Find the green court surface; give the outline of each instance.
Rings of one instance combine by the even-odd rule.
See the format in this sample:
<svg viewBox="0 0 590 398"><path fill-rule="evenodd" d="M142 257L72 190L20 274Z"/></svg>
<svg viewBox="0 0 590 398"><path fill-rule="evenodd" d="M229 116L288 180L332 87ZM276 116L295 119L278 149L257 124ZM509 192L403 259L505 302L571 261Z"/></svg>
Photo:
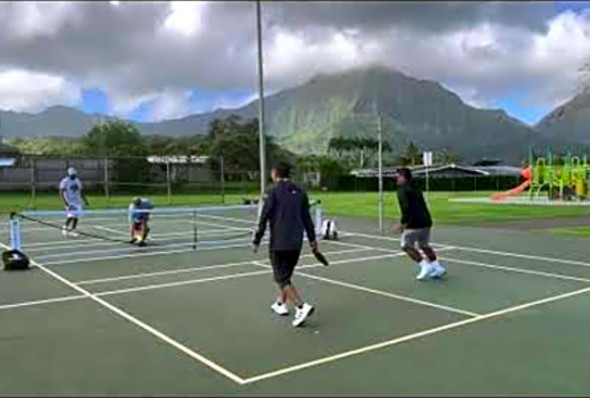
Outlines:
<svg viewBox="0 0 590 398"><path fill-rule="evenodd" d="M248 246L249 236L224 241L216 233L252 229L252 219L236 215L198 220L201 239L196 251L182 240L191 232L184 217L161 217L153 222L154 244L143 248L86 238L64 238L58 230L41 226L23 231L23 248L38 265L29 271L0 273L0 395L348 395L586 395L590 394L588 331L590 327L590 247L583 238L469 227L435 227L434 239L440 256L450 271L446 279L415 282L416 267L398 251L399 242L394 236L377 234L375 220L339 217L341 240L320 242L323 253L332 261L329 267L320 266L307 250L303 255L294 281L305 296L317 309L304 328L292 329L289 317L278 318L269 311L275 292L265 246L255 255ZM125 225L119 220L81 219L95 228L109 228L113 235L126 235ZM0 229L2 243L8 244L6 222Z"/></svg>

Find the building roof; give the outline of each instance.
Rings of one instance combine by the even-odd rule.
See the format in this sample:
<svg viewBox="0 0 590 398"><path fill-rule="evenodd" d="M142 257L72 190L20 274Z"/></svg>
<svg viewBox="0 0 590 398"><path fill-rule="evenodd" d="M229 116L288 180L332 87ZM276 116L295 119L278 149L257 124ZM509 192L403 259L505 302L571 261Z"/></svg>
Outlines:
<svg viewBox="0 0 590 398"><path fill-rule="evenodd" d="M9 146L0 142L0 167L11 167L15 165L17 160L18 152L16 149Z"/></svg>
<svg viewBox="0 0 590 398"><path fill-rule="evenodd" d="M8 154L13 155L19 154L18 153L18 151L16 149L1 142L0 143L0 155Z"/></svg>
<svg viewBox="0 0 590 398"><path fill-rule="evenodd" d="M521 176L521 169L517 167L504 165L488 166L465 166L452 164L444 165L427 168L423 166L412 168L412 172L414 176L419 178L425 176L427 172L431 177L445 178L456 177L461 175L470 176L488 176L492 175L513 176ZM362 170L354 170L350 173L360 178L369 178L378 176L378 170L374 169L366 169ZM383 169L383 177L395 177L397 174L397 168L395 169Z"/></svg>

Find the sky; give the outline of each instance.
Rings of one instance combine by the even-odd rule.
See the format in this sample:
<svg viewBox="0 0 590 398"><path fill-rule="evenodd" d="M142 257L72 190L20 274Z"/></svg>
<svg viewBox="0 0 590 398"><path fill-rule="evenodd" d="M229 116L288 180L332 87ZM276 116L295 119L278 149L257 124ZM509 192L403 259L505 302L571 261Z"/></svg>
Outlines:
<svg viewBox="0 0 590 398"><path fill-rule="evenodd" d="M583 76L578 70L590 54L590 2L553 1L533 2L346 2L262 2L262 15L265 81L267 94L304 83L318 73L330 73L377 64L386 66L416 78L435 80L459 95L468 105L501 110L532 125L557 106L568 100L580 89ZM140 2L106 1L97 2L0 2L0 109L35 113L56 105L72 106L89 113L101 113L141 121L156 121L184 117L190 114L243 106L257 97L257 75L255 2Z"/></svg>

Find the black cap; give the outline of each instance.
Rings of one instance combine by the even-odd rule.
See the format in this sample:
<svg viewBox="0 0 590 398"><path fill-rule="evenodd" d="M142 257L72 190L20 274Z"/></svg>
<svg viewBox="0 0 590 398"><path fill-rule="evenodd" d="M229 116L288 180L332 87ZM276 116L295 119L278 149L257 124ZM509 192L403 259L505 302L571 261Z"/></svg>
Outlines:
<svg viewBox="0 0 590 398"><path fill-rule="evenodd" d="M405 179L409 181L412 180L412 172L409 168L403 167L405 168L401 168L397 169L397 173L400 175L402 175Z"/></svg>
<svg viewBox="0 0 590 398"><path fill-rule="evenodd" d="M291 173L291 165L285 161L281 161L276 164L273 168L276 171L279 178L289 178Z"/></svg>

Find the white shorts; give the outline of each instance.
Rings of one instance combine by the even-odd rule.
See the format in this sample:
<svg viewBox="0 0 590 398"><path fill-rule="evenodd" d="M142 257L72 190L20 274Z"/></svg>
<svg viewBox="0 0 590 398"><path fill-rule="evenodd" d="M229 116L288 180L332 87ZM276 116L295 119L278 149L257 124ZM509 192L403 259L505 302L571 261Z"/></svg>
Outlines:
<svg viewBox="0 0 590 398"><path fill-rule="evenodd" d="M81 204L71 204L67 206L66 207L66 218L77 218L81 217L83 210L83 208Z"/></svg>
<svg viewBox="0 0 590 398"><path fill-rule="evenodd" d="M422 228L418 229L405 229L401 236L400 243L402 248L407 247L415 247L416 243L420 248L429 247L431 230L430 228Z"/></svg>

